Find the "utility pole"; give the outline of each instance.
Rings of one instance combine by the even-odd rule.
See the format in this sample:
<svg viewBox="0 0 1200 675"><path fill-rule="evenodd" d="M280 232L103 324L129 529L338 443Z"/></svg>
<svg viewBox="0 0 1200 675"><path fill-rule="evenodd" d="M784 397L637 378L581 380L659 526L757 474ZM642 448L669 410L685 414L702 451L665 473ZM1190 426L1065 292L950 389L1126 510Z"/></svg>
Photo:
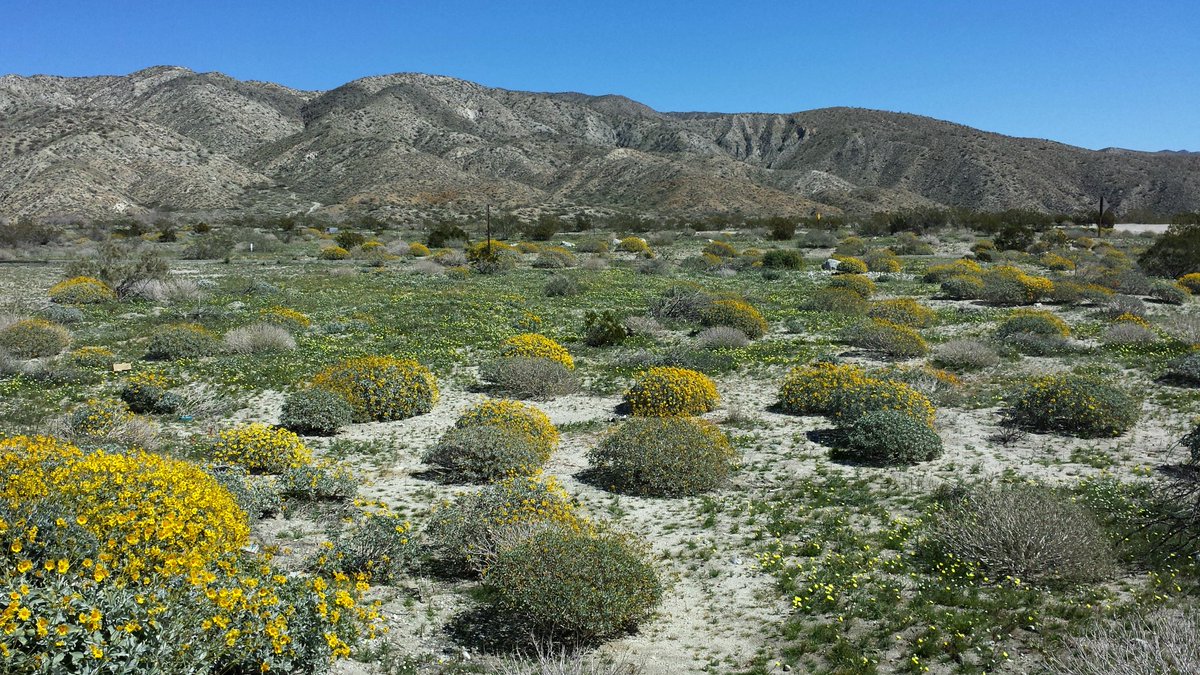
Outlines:
<svg viewBox="0 0 1200 675"><path fill-rule="evenodd" d="M486 226L487 246L486 248L487 254L490 258L493 249L492 244L491 226L490 215L490 203L486 205Z"/></svg>
<svg viewBox="0 0 1200 675"><path fill-rule="evenodd" d="M1099 201L1099 207L1097 223L1097 236L1100 237L1102 232L1103 223L1104 203L1104 199L1102 195Z"/></svg>

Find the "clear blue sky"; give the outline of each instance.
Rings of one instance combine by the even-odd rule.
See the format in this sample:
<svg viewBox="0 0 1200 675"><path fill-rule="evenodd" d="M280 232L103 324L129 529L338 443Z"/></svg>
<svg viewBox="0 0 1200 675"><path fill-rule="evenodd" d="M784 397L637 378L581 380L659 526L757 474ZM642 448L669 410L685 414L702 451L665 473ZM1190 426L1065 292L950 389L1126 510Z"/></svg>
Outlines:
<svg viewBox="0 0 1200 675"><path fill-rule="evenodd" d="M1129 1L1089 0L857 0L800 2L514 1L245 1L0 0L0 73L78 75L123 74L156 64L182 65L199 71L218 70L238 78L269 80L304 89L326 89L365 75L409 71L450 75L509 89L623 94L660 110L790 112L839 104L922 114L1012 135L1048 138L1091 148L1115 146L1146 150L1200 148L1200 0Z"/></svg>

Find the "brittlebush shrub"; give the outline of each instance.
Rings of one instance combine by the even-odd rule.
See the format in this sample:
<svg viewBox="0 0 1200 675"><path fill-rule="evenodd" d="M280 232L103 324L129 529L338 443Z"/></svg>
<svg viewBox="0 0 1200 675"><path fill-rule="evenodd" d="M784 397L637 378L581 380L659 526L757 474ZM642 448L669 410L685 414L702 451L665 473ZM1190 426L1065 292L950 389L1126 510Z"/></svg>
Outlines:
<svg viewBox="0 0 1200 675"><path fill-rule="evenodd" d="M539 528L549 526L590 533L595 529L588 519L579 513L578 504L562 487L553 476L536 475L511 477L488 485L477 492L460 495L452 502L442 504L433 511L423 535L425 547L439 563L456 572L481 572L504 544Z"/></svg>
<svg viewBox="0 0 1200 675"><path fill-rule="evenodd" d="M288 430L260 423L252 423L221 431L207 449L208 459L214 463L240 466L253 473L282 473L291 468L311 463L312 459L311 452L296 434Z"/></svg>
<svg viewBox="0 0 1200 675"><path fill-rule="evenodd" d="M644 255L650 255L651 253L649 246L645 239L635 236L631 236L620 240L616 246L616 250L624 252L634 253Z"/></svg>
<svg viewBox="0 0 1200 675"><path fill-rule="evenodd" d="M65 356L68 362L77 367L84 368L109 368L117 360L115 355L109 348L96 346L83 346L75 349Z"/></svg>
<svg viewBox="0 0 1200 675"><path fill-rule="evenodd" d="M415 257L426 257L431 255L431 251L425 244L418 242L414 242L409 245L409 255Z"/></svg>
<svg viewBox="0 0 1200 675"><path fill-rule="evenodd" d="M768 325L761 312L747 302L736 300L717 300L709 305L702 313L702 323L707 326L726 326L738 329L750 339L756 339L762 337L768 329Z"/></svg>
<svg viewBox="0 0 1200 675"><path fill-rule="evenodd" d="M318 257L322 260L347 260L350 256L349 251L339 246L332 246L321 250Z"/></svg>
<svg viewBox="0 0 1200 675"><path fill-rule="evenodd" d="M1200 294L1200 272L1196 273L1191 273L1180 277L1177 282L1192 293L1195 294Z"/></svg>
<svg viewBox="0 0 1200 675"><path fill-rule="evenodd" d="M955 275L947 278L941 282L941 291L944 296L951 299L961 300L976 299L982 296L984 289L983 279L977 276L965 275Z"/></svg>
<svg viewBox="0 0 1200 675"><path fill-rule="evenodd" d="M558 446L560 436L557 429L543 412L536 407L517 401L498 399L488 399L465 411L455 423L455 428L460 429L483 427L492 427L515 433L527 442L534 449L539 460L538 464L545 463Z"/></svg>
<svg viewBox="0 0 1200 675"><path fill-rule="evenodd" d="M802 304L802 308L811 311L824 311L855 316L861 316L868 313L870 306L869 302L858 293L847 288L824 287L815 290Z"/></svg>
<svg viewBox="0 0 1200 675"><path fill-rule="evenodd" d="M203 357L213 354L218 343L216 336L203 327L195 324L173 324L158 328L151 334L144 358L148 360L177 360Z"/></svg>
<svg viewBox="0 0 1200 675"><path fill-rule="evenodd" d="M1050 312L1042 310L1021 310L1014 313L1000 324L996 331L997 338L1002 339L1018 334L1028 334L1063 337L1069 336L1071 332L1067 323L1057 316Z"/></svg>
<svg viewBox="0 0 1200 675"><path fill-rule="evenodd" d="M377 583L391 582L411 565L419 552L410 522L381 503L360 503L348 523L344 524L332 541L325 542L313 562L313 567L324 576L331 577L339 574L356 576L361 575L367 580Z"/></svg>
<svg viewBox="0 0 1200 675"><path fill-rule="evenodd" d="M869 271L881 273L899 273L902 268L901 261L888 249L870 251L865 260Z"/></svg>
<svg viewBox="0 0 1200 675"><path fill-rule="evenodd" d="M859 258L846 255L835 254L831 257L839 262L836 272L850 274L865 274L869 271L866 262Z"/></svg>
<svg viewBox="0 0 1200 675"><path fill-rule="evenodd" d="M429 370L414 360L379 356L369 356L350 359L318 373L312 380L313 387L330 391L341 396L353 408L355 421L395 421L430 412L438 400L439 392L435 378Z"/></svg>
<svg viewBox="0 0 1200 675"><path fill-rule="evenodd" d="M723 241L715 240L707 243L702 249L702 253L710 254L722 258L735 258L738 254L737 250L732 245Z"/></svg>
<svg viewBox="0 0 1200 675"><path fill-rule="evenodd" d="M1083 506L1043 486L1018 484L998 486L981 485L967 487L964 496L946 505L932 524L930 541L959 560L978 564L996 579L1007 576L1020 581L1043 582L1084 582L1101 580L1111 575L1115 569L1113 551L1097 522Z"/></svg>
<svg viewBox="0 0 1200 675"><path fill-rule="evenodd" d="M35 358L58 355L70 345L71 337L66 328L42 319L24 319L11 324L0 330L0 349L20 358Z"/></svg>
<svg viewBox="0 0 1200 675"><path fill-rule="evenodd" d="M532 475L540 471L545 462L543 454L527 437L513 430L492 426L451 428L426 453L423 460L452 482L484 483L511 476Z"/></svg>
<svg viewBox="0 0 1200 675"><path fill-rule="evenodd" d="M494 608L511 624L526 627L539 637L577 643L590 644L634 628L649 616L661 601L663 588L654 564L644 546L635 544L625 536L608 532L592 536L562 529L548 528L537 532L500 552L487 567L483 583L491 591Z"/></svg>
<svg viewBox="0 0 1200 675"><path fill-rule="evenodd" d="M872 318L884 320L892 323L915 328L922 328L930 326L934 321L936 316L933 310L910 298L881 300L871 303L868 315Z"/></svg>
<svg viewBox="0 0 1200 675"><path fill-rule="evenodd" d="M832 453L834 457L869 464L892 465L907 465L935 459L942 454L943 445L939 435L924 422L898 410L877 410L863 415L846 427L844 443Z"/></svg>
<svg viewBox="0 0 1200 675"><path fill-rule="evenodd" d="M1129 393L1096 378L1067 374L1059 374L1032 379L1009 399L1009 421L1018 426L1036 431L1055 432L1087 438L1119 436L1129 430L1140 417L1141 402Z"/></svg>
<svg viewBox="0 0 1200 675"><path fill-rule="evenodd" d="M851 291L857 294L864 299L869 299L875 292L875 284L871 279L861 274L839 274L831 279L829 283L829 288L843 288Z"/></svg>
<svg viewBox="0 0 1200 675"><path fill-rule="evenodd" d="M500 353L502 357L516 357L545 358L559 363L569 370L575 369L573 359L567 350L554 340L536 333L525 333L505 339L500 346Z"/></svg>
<svg viewBox="0 0 1200 675"><path fill-rule="evenodd" d="M863 416L874 411L889 410L898 411L932 428L936 413L935 408L928 398L905 383L892 380L884 380L873 378L865 378L834 391L829 404L830 412L826 415L842 426L852 425Z"/></svg>
<svg viewBox="0 0 1200 675"><path fill-rule="evenodd" d="M353 422L354 409L339 395L326 390L316 388L299 390L288 395L282 407L280 420L281 426L298 434L317 436L334 436L341 428Z"/></svg>
<svg viewBox="0 0 1200 675"><path fill-rule="evenodd" d="M634 495L671 497L696 495L716 489L725 483L737 462L737 454L722 431L710 422L695 418L651 418L629 418L590 451L588 457L604 484L618 491Z"/></svg>
<svg viewBox="0 0 1200 675"><path fill-rule="evenodd" d="M802 415L827 415L833 412L833 397L836 392L866 380L867 376L864 370L856 365L820 362L793 368L784 379L778 395L778 407L786 413Z"/></svg>
<svg viewBox="0 0 1200 675"><path fill-rule="evenodd" d="M983 288L982 299L1001 305L1014 305L1031 304L1051 294L1053 290L1053 282L1048 278L1029 275L1015 267L1007 266L998 266L985 271L982 275Z"/></svg>
<svg viewBox="0 0 1200 675"><path fill-rule="evenodd" d="M167 414L176 412L181 402L178 396L172 394L169 390L176 385L175 381L163 374L149 371L143 371L131 375L125 382L120 392L120 396L132 412L142 414Z"/></svg>
<svg viewBox="0 0 1200 675"><path fill-rule="evenodd" d="M644 417L667 417L699 415L713 410L719 400L715 384L709 377L697 371L672 367L653 367L638 375L633 386L623 395L633 415Z"/></svg>
<svg viewBox="0 0 1200 675"><path fill-rule="evenodd" d="M115 453L100 451L85 453L72 445L50 437L18 436L0 441L0 493L10 537L36 525L43 512L69 510L74 518L60 527L78 528L77 532L56 532L52 521L40 541L36 532L22 542L16 538L5 548L32 561L41 557L47 544L62 543L61 537L78 536L80 544L88 547L97 582L112 574L135 582L151 575L173 575L203 568L221 556L246 544L249 534L247 519L230 494L205 472L191 463L143 452ZM82 560L66 560L57 564L61 574L68 565Z"/></svg>
<svg viewBox="0 0 1200 675"><path fill-rule="evenodd" d="M75 277L58 283L51 287L48 292L49 297L52 302L62 304L94 304L114 301L118 298L116 292L101 280L91 277Z"/></svg>
<svg viewBox="0 0 1200 675"><path fill-rule="evenodd" d="M894 358L911 358L925 355L929 350L927 343L914 329L880 319L874 319L848 328L843 334L843 338L847 343L859 348L879 353Z"/></svg>
<svg viewBox="0 0 1200 675"><path fill-rule="evenodd" d="M977 276L983 273L983 268L977 263L971 260L960 259L948 264L929 266L921 280L926 283L941 283L952 277L961 276Z"/></svg>

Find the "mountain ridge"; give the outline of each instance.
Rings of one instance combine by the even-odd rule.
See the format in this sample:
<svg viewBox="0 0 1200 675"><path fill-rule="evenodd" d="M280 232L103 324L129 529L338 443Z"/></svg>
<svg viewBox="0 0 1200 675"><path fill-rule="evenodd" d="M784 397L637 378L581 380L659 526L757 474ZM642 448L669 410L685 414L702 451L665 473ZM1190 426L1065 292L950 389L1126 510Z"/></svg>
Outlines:
<svg viewBox="0 0 1200 675"><path fill-rule="evenodd" d="M842 106L785 113L662 112L619 94L512 91L441 75L399 73L362 77L326 91L310 91L176 66L154 66L126 75L73 78L48 75L0 76L0 216L80 215L98 217L163 208L182 210L284 212L312 207L367 209L385 215L415 214L434 209L471 210L487 202L506 207L594 208L683 215L728 212L755 215L882 210L920 206L956 206L992 210L1017 207L1068 213L1088 208L1102 194L1120 210L1163 213L1200 209L1200 153L1111 149L1093 151L1045 139L1016 138L914 114Z"/></svg>

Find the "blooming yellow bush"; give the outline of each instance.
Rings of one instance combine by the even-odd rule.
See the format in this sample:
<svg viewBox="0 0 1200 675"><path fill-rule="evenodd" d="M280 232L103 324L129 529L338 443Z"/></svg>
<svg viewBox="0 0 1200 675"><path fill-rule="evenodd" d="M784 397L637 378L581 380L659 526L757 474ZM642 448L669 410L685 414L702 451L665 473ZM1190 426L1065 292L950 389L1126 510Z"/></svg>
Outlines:
<svg viewBox="0 0 1200 675"><path fill-rule="evenodd" d="M837 269L838 273L859 274L864 274L868 272L868 265L862 259L847 255L835 254L831 257L839 262Z"/></svg>
<svg viewBox="0 0 1200 675"><path fill-rule="evenodd" d="M67 355L67 359L76 366L88 368L102 368L109 367L115 360L115 354L109 349L105 347L95 346L83 346L73 350Z"/></svg>
<svg viewBox="0 0 1200 675"><path fill-rule="evenodd" d="M1029 275L1014 266L998 266L985 271L981 276L983 283L983 299L993 302L1008 305L1023 304L1031 304L1053 292L1054 284L1049 278Z"/></svg>
<svg viewBox="0 0 1200 675"><path fill-rule="evenodd" d="M1200 272L1197 272L1184 275L1177 280L1179 284L1188 289L1193 294L1200 295Z"/></svg>
<svg viewBox="0 0 1200 675"><path fill-rule="evenodd" d="M741 330L749 339L756 339L763 336L768 328L767 322L759 310L747 302L741 300L728 299L714 301L702 311L702 322L708 326L727 326Z"/></svg>
<svg viewBox="0 0 1200 675"><path fill-rule="evenodd" d="M31 358L57 355L69 346L71 339L70 333L63 326L41 319L24 319L0 329L0 347L18 357Z"/></svg>
<svg viewBox="0 0 1200 675"><path fill-rule="evenodd" d="M830 281L829 286L835 288L844 288L856 293L865 299L869 299L875 292L875 284L870 278L862 274L854 273L848 274L840 274L833 277Z"/></svg>
<svg viewBox="0 0 1200 675"><path fill-rule="evenodd" d="M543 412L535 407L518 401L499 399L488 399L472 407L462 414L455 423L455 427L460 429L482 426L490 426L514 433L529 442L537 451L542 462L546 461L558 446L560 436L557 429Z"/></svg>
<svg viewBox="0 0 1200 675"><path fill-rule="evenodd" d="M702 249L702 253L714 255L720 258L734 258L738 256L737 250L730 244L726 242L718 240L714 240L707 243Z"/></svg>
<svg viewBox="0 0 1200 675"><path fill-rule="evenodd" d="M318 373L313 379L313 386L341 395L354 410L356 421L392 421L430 412L438 399L439 394L435 378L429 370L414 360L380 356L368 356L350 359Z"/></svg>
<svg viewBox="0 0 1200 675"><path fill-rule="evenodd" d="M294 330L305 330L312 326L312 320L308 315L293 309L278 306L262 310L261 315L263 321Z"/></svg>
<svg viewBox="0 0 1200 675"><path fill-rule="evenodd" d="M792 414L813 415L826 415L832 412L831 406L834 394L839 390L853 386L868 379L864 370L856 365L821 362L814 364L794 367L785 378L779 393L779 407L784 411Z"/></svg>
<svg viewBox="0 0 1200 675"><path fill-rule="evenodd" d="M982 274L983 268L977 263L968 259L960 259L948 264L930 266L923 277L924 283L941 283L952 277L961 275L976 276Z"/></svg>
<svg viewBox="0 0 1200 675"><path fill-rule="evenodd" d="M52 302L64 304L89 304L106 302L116 300L118 296L109 286L99 279L81 276L65 280L56 284L49 289L48 294Z"/></svg>
<svg viewBox="0 0 1200 675"><path fill-rule="evenodd" d="M532 333L525 333L505 339L500 346L501 356L508 357L545 358L559 363L568 369L574 369L574 362L568 351L557 342L540 334Z"/></svg>
<svg viewBox="0 0 1200 675"><path fill-rule="evenodd" d="M1071 260L1060 255L1048 252L1041 257L1039 262L1044 266L1053 271L1069 271L1076 269L1076 264Z"/></svg>
<svg viewBox="0 0 1200 675"><path fill-rule="evenodd" d="M689 416L702 414L713 409L719 400L715 384L708 376L696 371L673 367L653 367L637 376L633 385L624 395L633 415L651 417Z"/></svg>
<svg viewBox="0 0 1200 675"><path fill-rule="evenodd" d="M413 242L409 247L409 255L416 257L425 257L431 255L430 249L424 244L417 242Z"/></svg>
<svg viewBox="0 0 1200 675"><path fill-rule="evenodd" d="M645 239L634 236L630 236L620 240L616 247L618 251L641 254L645 255L651 253L649 246Z"/></svg>
<svg viewBox="0 0 1200 675"><path fill-rule="evenodd" d="M1136 325L1146 329L1151 329L1152 325L1148 320L1140 316L1128 312L1124 312L1113 319L1113 322L1118 324L1125 323Z"/></svg>
<svg viewBox="0 0 1200 675"><path fill-rule="evenodd" d="M252 423L221 431L209 449L209 459L215 463L241 466L251 472L280 474L288 469L312 463L312 454L296 434L288 430L260 423Z"/></svg>
<svg viewBox="0 0 1200 675"><path fill-rule="evenodd" d="M935 321L936 316L933 310L911 298L899 298L876 301L871 304L868 314L871 318L882 319L893 323L916 328L922 328L930 325Z"/></svg>
<svg viewBox="0 0 1200 675"><path fill-rule="evenodd" d="M39 557L39 548L60 535L58 531L39 532L38 519L41 512L70 510L71 521L61 514L54 528L65 529L74 526L95 538L95 551L89 562L64 558L44 567L46 572L65 573L72 564L83 564L99 582L113 573L135 583L148 575L174 575L202 569L221 556L245 545L249 535L248 520L228 491L198 467L190 463L135 450L125 454L100 451L85 454L72 445L51 438L18 436L0 441L0 496L4 501L6 517L0 536L7 536L7 551L19 555L29 543L29 556Z"/></svg>
<svg viewBox="0 0 1200 675"><path fill-rule="evenodd" d="M339 246L333 246L331 247L325 248L320 251L319 258L323 260L344 260L350 257L349 251Z"/></svg>

